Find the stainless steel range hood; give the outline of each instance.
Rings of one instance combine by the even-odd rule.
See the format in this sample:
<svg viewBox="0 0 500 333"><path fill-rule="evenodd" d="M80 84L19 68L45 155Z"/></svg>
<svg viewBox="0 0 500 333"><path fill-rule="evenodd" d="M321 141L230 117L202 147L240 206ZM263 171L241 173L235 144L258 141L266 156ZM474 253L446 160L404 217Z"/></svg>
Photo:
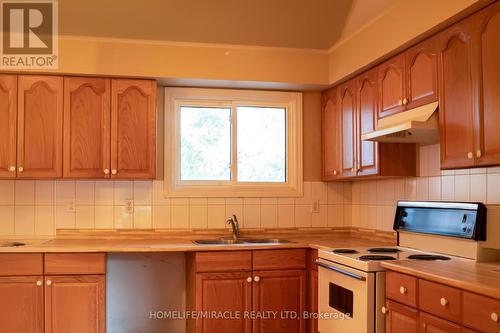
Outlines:
<svg viewBox="0 0 500 333"><path fill-rule="evenodd" d="M378 122L377 130L362 135L362 140L393 143L413 143L430 144L439 142L438 113L436 112L438 108L438 102L434 102L413 109L380 119Z"/></svg>

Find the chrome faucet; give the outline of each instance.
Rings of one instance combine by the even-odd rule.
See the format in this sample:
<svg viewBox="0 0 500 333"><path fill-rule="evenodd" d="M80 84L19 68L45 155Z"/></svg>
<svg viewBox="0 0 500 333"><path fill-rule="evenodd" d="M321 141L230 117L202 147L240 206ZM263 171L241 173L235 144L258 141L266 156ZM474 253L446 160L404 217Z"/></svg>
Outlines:
<svg viewBox="0 0 500 333"><path fill-rule="evenodd" d="M236 215L232 215L232 217L229 217L227 221L227 223L231 225L232 229L232 237L234 241L236 241L238 240L239 232L239 224Z"/></svg>

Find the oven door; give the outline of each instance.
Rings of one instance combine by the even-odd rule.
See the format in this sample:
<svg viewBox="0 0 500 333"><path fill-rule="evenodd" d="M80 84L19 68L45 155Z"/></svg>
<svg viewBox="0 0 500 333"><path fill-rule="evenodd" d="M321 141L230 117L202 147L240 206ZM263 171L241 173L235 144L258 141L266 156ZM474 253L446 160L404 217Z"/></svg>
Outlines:
<svg viewBox="0 0 500 333"><path fill-rule="evenodd" d="M338 264L322 259L317 260L319 274L318 283L318 309L319 313L318 328L319 332L324 333L351 332L364 333L366 332L373 333L375 321L374 315L375 301L375 273L369 273Z"/></svg>

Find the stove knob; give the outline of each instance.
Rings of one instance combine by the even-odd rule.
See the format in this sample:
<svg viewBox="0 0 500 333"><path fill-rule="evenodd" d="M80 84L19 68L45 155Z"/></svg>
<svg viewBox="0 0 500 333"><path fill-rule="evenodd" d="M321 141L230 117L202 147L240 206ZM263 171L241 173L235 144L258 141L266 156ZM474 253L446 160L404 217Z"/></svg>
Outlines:
<svg viewBox="0 0 500 333"><path fill-rule="evenodd" d="M403 295L407 293L407 288L406 288L403 286L401 286L399 290L402 295Z"/></svg>
<svg viewBox="0 0 500 333"><path fill-rule="evenodd" d="M387 314L388 313L388 309L384 306L382 306L381 310L382 314Z"/></svg>

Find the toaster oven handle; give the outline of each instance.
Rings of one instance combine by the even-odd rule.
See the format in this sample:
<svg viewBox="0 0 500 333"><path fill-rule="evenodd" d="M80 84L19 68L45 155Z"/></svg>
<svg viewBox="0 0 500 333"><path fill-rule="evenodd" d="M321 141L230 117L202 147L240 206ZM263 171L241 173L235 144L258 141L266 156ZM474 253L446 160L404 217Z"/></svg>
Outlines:
<svg viewBox="0 0 500 333"><path fill-rule="evenodd" d="M316 259L315 263L319 266L336 272L356 279L361 281L365 281L366 279L365 277L351 272L337 267L331 265L324 262L319 259Z"/></svg>

